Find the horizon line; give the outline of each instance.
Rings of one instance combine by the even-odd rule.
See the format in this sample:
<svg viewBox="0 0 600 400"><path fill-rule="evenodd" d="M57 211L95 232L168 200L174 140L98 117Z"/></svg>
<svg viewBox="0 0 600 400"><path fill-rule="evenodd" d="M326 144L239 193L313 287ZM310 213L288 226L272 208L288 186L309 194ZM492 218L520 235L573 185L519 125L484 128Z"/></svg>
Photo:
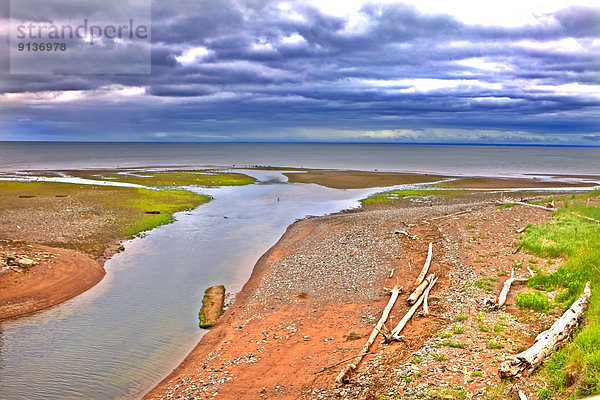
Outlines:
<svg viewBox="0 0 600 400"><path fill-rule="evenodd" d="M339 145L403 145L416 146L420 145L431 146L470 146L525 147L572 147L599 148L600 145L582 144L556 144L534 143L484 143L462 142L389 142L355 141L105 141L83 140L0 140L0 143L45 143L104 144L308 144Z"/></svg>

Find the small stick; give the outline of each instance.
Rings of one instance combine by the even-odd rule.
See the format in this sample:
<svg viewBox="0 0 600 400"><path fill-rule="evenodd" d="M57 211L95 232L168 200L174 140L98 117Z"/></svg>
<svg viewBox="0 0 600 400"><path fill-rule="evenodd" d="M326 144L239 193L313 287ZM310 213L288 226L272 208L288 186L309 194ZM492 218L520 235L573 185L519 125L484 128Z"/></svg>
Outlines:
<svg viewBox="0 0 600 400"><path fill-rule="evenodd" d="M395 271L395 268L392 268L392 269L389 276L390 280L393 276Z"/></svg>

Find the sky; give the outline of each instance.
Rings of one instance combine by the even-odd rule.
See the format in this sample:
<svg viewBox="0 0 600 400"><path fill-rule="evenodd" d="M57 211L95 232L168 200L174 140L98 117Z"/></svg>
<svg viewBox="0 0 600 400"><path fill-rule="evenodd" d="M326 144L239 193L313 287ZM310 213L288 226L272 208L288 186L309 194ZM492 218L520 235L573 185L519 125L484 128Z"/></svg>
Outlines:
<svg viewBox="0 0 600 400"><path fill-rule="evenodd" d="M600 3L596 0L561 1L557 0L450 1L440 0L381 1L345 0L268 1L258 0L152 0L151 74L112 74L22 75L9 73L9 0L0 0L0 140L101 141L250 141L371 142L578 145L600 145ZM65 13L85 6L86 0L60 0ZM124 62L133 62L133 50L118 56ZM118 7L119 1L104 0L104 8Z"/></svg>

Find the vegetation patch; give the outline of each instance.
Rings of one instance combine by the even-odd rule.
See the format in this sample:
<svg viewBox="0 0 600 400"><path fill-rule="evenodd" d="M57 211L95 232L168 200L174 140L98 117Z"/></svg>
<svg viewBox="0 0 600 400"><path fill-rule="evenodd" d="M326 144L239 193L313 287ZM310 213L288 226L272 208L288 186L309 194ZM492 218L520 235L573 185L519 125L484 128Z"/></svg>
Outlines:
<svg viewBox="0 0 600 400"><path fill-rule="evenodd" d="M229 172L193 172L195 171L175 172L170 171L168 172L142 172L134 174L108 174L98 179L137 184L145 186L158 187L202 186L238 186L251 184L256 182L256 179L245 174Z"/></svg>
<svg viewBox="0 0 600 400"><path fill-rule="evenodd" d="M0 229L8 239L22 239L52 246L74 249L95 256L101 255L108 246L118 239L127 238L172 221L174 213L191 209L209 201L210 197L183 190L157 190L47 182L30 182L0 181ZM22 229L14 229L17 225Z"/></svg>
<svg viewBox="0 0 600 400"><path fill-rule="evenodd" d="M485 277L480 279L474 283L475 286L486 291L490 292L493 290L495 282L497 281L497 278L487 277Z"/></svg>
<svg viewBox="0 0 600 400"><path fill-rule="evenodd" d="M538 291L531 293L520 293L515 297L515 301L517 305L521 308L530 309L540 312L547 312L550 306L550 303L546 294Z"/></svg>
<svg viewBox="0 0 600 400"><path fill-rule="evenodd" d="M374 194L367 198L360 200L363 206L367 205L391 203L410 196L433 196L449 198L450 197L459 197L460 195L464 195L465 191L459 190L446 190L424 189L422 190L396 190L378 193Z"/></svg>
<svg viewBox="0 0 600 400"><path fill-rule="evenodd" d="M529 286L542 290L561 290L555 299L565 310L580 296L587 281L591 281L592 293L589 303L589 309L584 315L584 322L580 330L569 343L556 352L545 364L543 378L547 384L537 395L541 398L548 398L559 393L561 398L586 396L600 393L600 296L600 228L597 223L578 217L575 213L600 220L600 207L589 206L585 200L600 194L596 192L555 200L564 200L565 207L556 211L552 220L540 226L530 225L522 242L522 247L541 257L561 257L566 259L556 272L549 274L540 273L529 280ZM534 303L530 297L522 297L527 304Z"/></svg>

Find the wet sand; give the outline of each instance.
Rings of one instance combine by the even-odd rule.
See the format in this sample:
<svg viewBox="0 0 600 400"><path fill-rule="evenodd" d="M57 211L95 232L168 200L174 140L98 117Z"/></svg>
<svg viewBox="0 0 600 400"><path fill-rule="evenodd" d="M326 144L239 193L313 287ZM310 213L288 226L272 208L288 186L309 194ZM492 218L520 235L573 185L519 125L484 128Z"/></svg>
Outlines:
<svg viewBox="0 0 600 400"><path fill-rule="evenodd" d="M101 280L105 273L101 264L85 255L74 251L38 245L26 245L21 243L5 242L0 244L0 253L5 254L17 254L22 255L39 263L28 269L17 268L0 273L0 320L7 318L28 314L60 303L82 293L92 287Z"/></svg>

